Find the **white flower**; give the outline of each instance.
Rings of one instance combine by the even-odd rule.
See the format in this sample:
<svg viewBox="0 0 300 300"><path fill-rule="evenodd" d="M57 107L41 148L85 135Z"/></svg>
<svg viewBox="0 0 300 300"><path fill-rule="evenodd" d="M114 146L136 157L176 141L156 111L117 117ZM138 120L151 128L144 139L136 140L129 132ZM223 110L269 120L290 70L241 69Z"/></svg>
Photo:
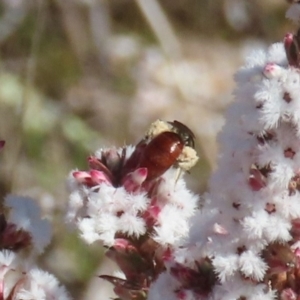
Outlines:
<svg viewBox="0 0 300 300"><path fill-rule="evenodd" d="M46 220L41 218L41 214L39 206L32 199L20 196L8 195L5 199L5 206L9 209L9 213L7 219L7 223L16 224L17 228L28 232L32 238L33 245L38 252L42 252L49 243L51 239L51 228L50 223Z"/></svg>
<svg viewBox="0 0 300 300"><path fill-rule="evenodd" d="M300 21L300 5L299 3L295 3L293 4L289 7L289 8L286 13L286 17L297 23Z"/></svg>
<svg viewBox="0 0 300 300"><path fill-rule="evenodd" d="M186 219L182 218L182 211L175 206L170 204L164 207L159 214L158 219L158 225L154 227L155 232L153 235L153 239L159 243L159 244L166 245L170 244L171 245L175 244L183 237L188 233L188 224Z"/></svg>
<svg viewBox="0 0 300 300"><path fill-rule="evenodd" d="M270 289L268 290L266 289L264 284L258 284L256 285L250 282L246 282L242 280L237 276L235 276L229 281L221 285L216 285L216 286L210 299L213 300L237 300L242 298L240 297L246 297L246 299L257 300L273 300L277 299L276 292Z"/></svg>
<svg viewBox="0 0 300 300"><path fill-rule="evenodd" d="M240 255L238 263L239 263L239 267L242 273L247 277L253 278L258 281L261 281L263 278L267 269L268 268L266 263L259 257L258 253L255 253L251 251L245 251Z"/></svg>
<svg viewBox="0 0 300 300"><path fill-rule="evenodd" d="M0 278L3 279L6 273L11 270L15 268L16 268L19 259L18 258L14 252L6 250L2 250L0 253Z"/></svg>
<svg viewBox="0 0 300 300"><path fill-rule="evenodd" d="M161 274L157 280L153 283L150 290L149 291L147 300L156 300L160 299L169 300L178 300L177 296L175 293L176 289L178 289L179 285L177 281L171 275L166 272Z"/></svg>
<svg viewBox="0 0 300 300"><path fill-rule="evenodd" d="M67 293L64 287L61 286L57 280L53 275L38 269L31 269L26 275L22 281L19 285L15 296L14 297L15 300L69 300L71 299Z"/></svg>
<svg viewBox="0 0 300 300"><path fill-rule="evenodd" d="M121 215L118 221L118 231L122 232L131 236L135 236L138 237L145 233L146 232L146 228L144 219L135 215L129 213L125 213Z"/></svg>
<svg viewBox="0 0 300 300"><path fill-rule="evenodd" d="M234 276L238 269L238 261L239 259L237 254L229 254L231 255L227 255L217 256L217 257L213 259L213 264L221 283L226 282L226 280L227 280L233 276Z"/></svg>

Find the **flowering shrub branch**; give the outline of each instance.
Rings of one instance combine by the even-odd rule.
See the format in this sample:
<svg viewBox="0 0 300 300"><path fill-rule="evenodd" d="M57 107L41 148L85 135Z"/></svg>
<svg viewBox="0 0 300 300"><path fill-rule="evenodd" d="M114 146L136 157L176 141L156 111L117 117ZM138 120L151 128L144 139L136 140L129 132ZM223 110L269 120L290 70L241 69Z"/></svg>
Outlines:
<svg viewBox="0 0 300 300"><path fill-rule="evenodd" d="M194 149L193 133L184 125L177 121L171 122L156 121L151 127L145 137L135 146L129 146L118 149L112 148L99 150L95 155L89 158L89 171L72 171L69 182L71 190L67 220L78 228L83 239L88 243L100 240L108 248L106 255L118 264L123 274L123 278L104 275L100 276L115 285L115 293L122 299L146 299L149 287L165 269L164 261L170 256L171 249L177 245L181 237L186 235L189 228L188 219L195 211L197 205L198 197L194 195L188 190L182 177L182 170L188 170L195 164L198 158Z"/></svg>

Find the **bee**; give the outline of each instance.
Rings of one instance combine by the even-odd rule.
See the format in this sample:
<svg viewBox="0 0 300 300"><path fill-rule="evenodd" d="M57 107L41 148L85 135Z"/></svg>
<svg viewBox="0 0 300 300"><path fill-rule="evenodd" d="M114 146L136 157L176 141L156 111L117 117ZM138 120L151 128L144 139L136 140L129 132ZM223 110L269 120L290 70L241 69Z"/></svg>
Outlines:
<svg viewBox="0 0 300 300"><path fill-rule="evenodd" d="M194 149L195 143L194 141L195 135L187 126L176 120L172 122L157 121L153 123L151 128L146 136L146 140L150 140L149 143L145 142L140 145L139 162L137 166L139 168L147 168L148 172L147 181L155 179L159 177L171 167L175 165L181 169L187 171L197 162L198 158ZM163 128L160 133L160 128Z"/></svg>

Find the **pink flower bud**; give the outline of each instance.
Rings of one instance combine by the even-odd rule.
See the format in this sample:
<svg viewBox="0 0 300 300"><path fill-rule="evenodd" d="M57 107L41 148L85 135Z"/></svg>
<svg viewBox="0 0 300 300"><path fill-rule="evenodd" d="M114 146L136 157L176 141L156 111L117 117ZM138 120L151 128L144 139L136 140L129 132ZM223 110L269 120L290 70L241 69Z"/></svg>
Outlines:
<svg viewBox="0 0 300 300"><path fill-rule="evenodd" d="M89 173L86 171L74 171L72 174L74 178L80 182L85 180L86 178L90 177Z"/></svg>
<svg viewBox="0 0 300 300"><path fill-rule="evenodd" d="M173 258L174 260L173 251L169 246L164 252L162 255L162 257L163 261L167 262L172 260Z"/></svg>
<svg viewBox="0 0 300 300"><path fill-rule="evenodd" d="M297 294L290 288L286 288L288 289L284 289L280 295L280 300L297 300Z"/></svg>
<svg viewBox="0 0 300 300"><path fill-rule="evenodd" d="M93 183L96 185L103 183L111 184L110 183L110 182L106 175L103 172L95 170L91 170L90 173L91 178Z"/></svg>
<svg viewBox="0 0 300 300"><path fill-rule="evenodd" d="M123 181L123 185L127 192L135 192L139 190L142 184L146 179L147 177L147 173L148 173L146 168L140 168L126 175Z"/></svg>
<svg viewBox="0 0 300 300"><path fill-rule="evenodd" d="M263 70L263 75L269 79L273 78L277 78L282 74L283 70L283 68L279 66L274 63L268 63Z"/></svg>
<svg viewBox="0 0 300 300"><path fill-rule="evenodd" d="M296 218L298 219L294 219L292 222L292 226L291 233L294 239L300 239L300 218Z"/></svg>
<svg viewBox="0 0 300 300"><path fill-rule="evenodd" d="M103 172L95 170L90 170L92 171L76 171L72 173L73 176L79 183L84 184L90 187L98 185L102 183L111 184L111 183L107 177Z"/></svg>
<svg viewBox="0 0 300 300"><path fill-rule="evenodd" d="M156 205L151 205L144 214L143 217L146 221L148 227L153 227L157 222L159 213L161 212L161 208L160 207Z"/></svg>
<svg viewBox="0 0 300 300"><path fill-rule="evenodd" d="M109 178L111 182L113 178L113 176L111 172L106 165L103 164L98 158L94 156L90 156L88 159L88 163L90 168L95 170L102 171L105 175L106 173L107 178Z"/></svg>
<svg viewBox="0 0 300 300"><path fill-rule="evenodd" d="M116 240L115 238L114 244L113 246L115 250L117 250L120 254L121 252L125 253L134 252L138 252L137 248L128 240L121 238L117 238Z"/></svg>
<svg viewBox="0 0 300 300"><path fill-rule="evenodd" d="M258 191L264 187L266 186L266 177L261 173L259 169L254 166L250 168L250 174L248 180L249 185L253 191Z"/></svg>
<svg viewBox="0 0 300 300"><path fill-rule="evenodd" d="M297 67L299 66L299 46L296 40L295 39L293 34L289 33L285 35L284 41L284 45L287 58L289 65Z"/></svg>

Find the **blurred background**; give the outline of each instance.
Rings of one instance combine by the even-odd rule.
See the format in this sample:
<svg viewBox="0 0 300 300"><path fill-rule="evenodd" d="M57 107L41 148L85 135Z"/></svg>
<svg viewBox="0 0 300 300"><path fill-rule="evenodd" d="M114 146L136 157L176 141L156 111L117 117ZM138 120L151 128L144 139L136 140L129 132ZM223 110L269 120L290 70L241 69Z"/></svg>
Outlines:
<svg viewBox="0 0 300 300"><path fill-rule="evenodd" d="M190 127L196 135L196 148L201 157L200 162L186 177L190 187L196 194L205 192L209 175L216 165L217 148L216 137L224 122L224 111L232 99L233 75L248 53L256 48L263 48L273 42L282 40L286 32L296 30L284 16L288 4L283 0L132 0L0 0L0 138L7 142L0 155L1 164L0 191L2 199L7 192L30 196L40 203L44 213L53 224L54 232L53 242L40 260L40 265L56 275L75 299L109 299L109 290L96 275L111 274L113 267L107 261L103 261L103 249L101 245L85 246L65 225L63 219L68 198L66 179L71 169L87 169L87 156L99 148L135 143L142 137L149 124L158 118L171 121L178 120Z"/></svg>

